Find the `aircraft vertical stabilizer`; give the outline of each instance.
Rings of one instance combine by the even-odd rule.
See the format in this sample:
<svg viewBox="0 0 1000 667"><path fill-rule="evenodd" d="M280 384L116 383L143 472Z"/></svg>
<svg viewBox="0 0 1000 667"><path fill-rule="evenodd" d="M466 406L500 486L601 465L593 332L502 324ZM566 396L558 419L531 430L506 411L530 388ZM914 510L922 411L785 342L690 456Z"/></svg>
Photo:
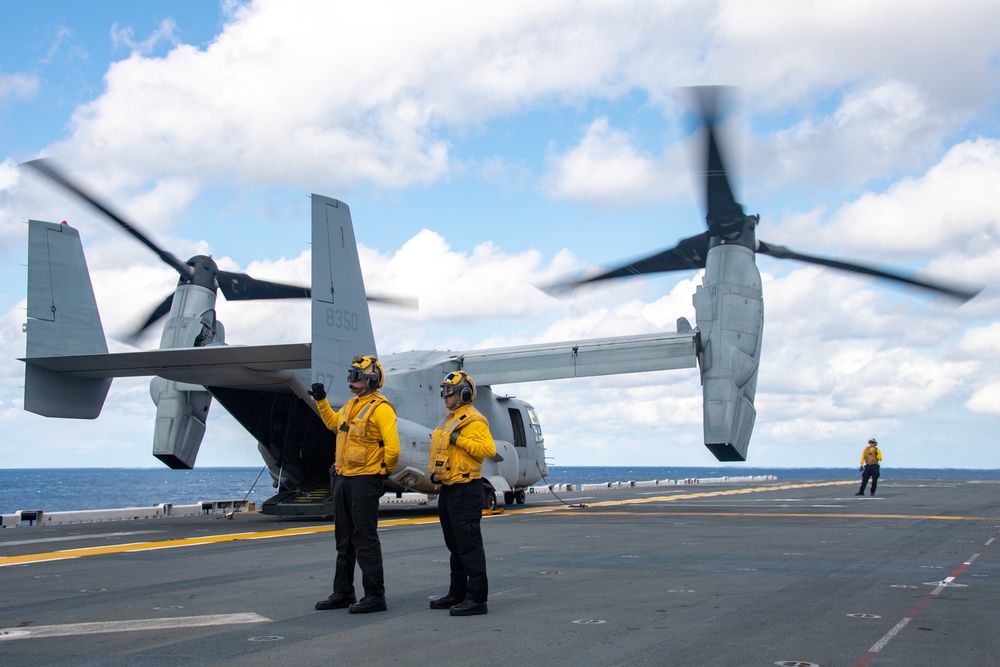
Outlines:
<svg viewBox="0 0 1000 667"><path fill-rule="evenodd" d="M61 355L107 353L108 350L78 230L67 225L31 220L29 225L28 278L24 409L48 417L93 419L99 416L111 384L111 378L86 378L63 375L32 365L31 358Z"/></svg>
<svg viewBox="0 0 1000 667"><path fill-rule="evenodd" d="M325 383L331 404L343 405L351 396L347 388L346 375L352 359L358 355L377 354L372 326L349 207L341 201L313 194L312 199L312 381Z"/></svg>

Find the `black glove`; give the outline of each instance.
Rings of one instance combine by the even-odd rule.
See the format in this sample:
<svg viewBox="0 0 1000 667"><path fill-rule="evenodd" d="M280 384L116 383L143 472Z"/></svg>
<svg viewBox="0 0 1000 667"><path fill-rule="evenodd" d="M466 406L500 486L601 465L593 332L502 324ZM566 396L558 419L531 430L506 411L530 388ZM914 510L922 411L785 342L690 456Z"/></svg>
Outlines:
<svg viewBox="0 0 1000 667"><path fill-rule="evenodd" d="M859 472L864 470L864 465L860 465L858 471L859 469Z"/></svg>
<svg viewBox="0 0 1000 667"><path fill-rule="evenodd" d="M306 392L311 396L317 401L321 400L326 398L327 394L323 383L313 383L311 390Z"/></svg>
<svg viewBox="0 0 1000 667"><path fill-rule="evenodd" d="M459 432L457 431L453 431L450 437L450 443L453 444L457 444L457 441L459 436Z"/></svg>

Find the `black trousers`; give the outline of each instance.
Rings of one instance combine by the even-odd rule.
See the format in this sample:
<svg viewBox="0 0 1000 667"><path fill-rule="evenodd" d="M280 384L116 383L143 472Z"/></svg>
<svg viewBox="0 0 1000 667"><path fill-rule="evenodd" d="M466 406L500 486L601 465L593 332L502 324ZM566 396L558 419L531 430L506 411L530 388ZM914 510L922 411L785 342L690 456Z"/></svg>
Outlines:
<svg viewBox="0 0 1000 667"><path fill-rule="evenodd" d="M862 476L860 492L863 494L868 483L869 479L871 479L871 493L874 494L876 490L877 484L880 474L880 464L865 464Z"/></svg>
<svg viewBox="0 0 1000 667"><path fill-rule="evenodd" d="M465 483L442 486L438 500L439 518L446 545L450 553L450 570L451 576L449 594L461 598L467 598L478 603L486 603L488 596L488 584L485 553L480 525L484 500L484 484L481 478Z"/></svg>
<svg viewBox="0 0 1000 667"><path fill-rule="evenodd" d="M385 595L381 547L377 532L379 499L384 493L384 479L381 475L336 476L334 482L334 505L335 537L337 556L333 589L334 593L354 594L355 563L360 567L365 595L380 596Z"/></svg>

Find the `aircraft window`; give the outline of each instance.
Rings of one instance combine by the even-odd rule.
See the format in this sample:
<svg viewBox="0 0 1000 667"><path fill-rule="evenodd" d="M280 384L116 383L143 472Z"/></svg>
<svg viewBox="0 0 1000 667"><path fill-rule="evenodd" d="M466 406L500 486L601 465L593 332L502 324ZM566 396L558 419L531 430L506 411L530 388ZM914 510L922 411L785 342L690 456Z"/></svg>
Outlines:
<svg viewBox="0 0 1000 667"><path fill-rule="evenodd" d="M539 420L534 409L528 406L527 410L530 424L535 435L536 442L542 442L544 440Z"/></svg>

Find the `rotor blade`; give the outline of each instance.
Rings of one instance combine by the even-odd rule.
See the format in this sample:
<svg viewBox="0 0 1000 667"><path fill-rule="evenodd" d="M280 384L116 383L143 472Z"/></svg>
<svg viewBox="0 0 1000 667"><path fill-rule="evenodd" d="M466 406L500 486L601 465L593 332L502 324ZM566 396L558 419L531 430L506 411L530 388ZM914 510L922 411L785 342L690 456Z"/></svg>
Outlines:
<svg viewBox="0 0 1000 667"><path fill-rule="evenodd" d="M70 179L67 175L57 168L53 160L49 159L37 159L23 163L64 188L95 208L120 226L127 232L149 248L174 269L183 277L189 278L192 273L191 268L170 253L160 248L136 228L122 217Z"/></svg>
<svg viewBox="0 0 1000 667"><path fill-rule="evenodd" d="M368 294L367 297L368 302L401 307L411 309L417 309L419 305L418 299L411 297L396 297L384 295L378 295Z"/></svg>
<svg viewBox="0 0 1000 667"><path fill-rule="evenodd" d="M311 298L311 288L254 279L247 274L221 271L217 272L219 288L227 300L252 300L298 298Z"/></svg>
<svg viewBox="0 0 1000 667"><path fill-rule="evenodd" d="M718 227L734 217L742 219L744 212L742 206L735 201L715 129L717 121L718 109L725 89L721 87L710 86L692 88L701 114L701 122L707 132L705 173L706 221L710 231L717 235L724 232Z"/></svg>
<svg viewBox="0 0 1000 667"><path fill-rule="evenodd" d="M964 302L970 300L981 292L984 288L957 284L936 280L922 280L900 272L867 266L850 260L844 261L836 260L799 253L791 250L786 247L758 241L759 246L756 252L782 259L791 259L821 265L840 270L887 279L935 291Z"/></svg>
<svg viewBox="0 0 1000 667"><path fill-rule="evenodd" d="M708 249L709 231L683 240L674 247L614 269L583 279L561 283L543 289L550 292L557 292L577 287L589 283L605 280L630 276L704 268Z"/></svg>
<svg viewBox="0 0 1000 667"><path fill-rule="evenodd" d="M145 330L169 313L174 295L172 292L152 311L143 324L126 339L126 342L133 344L138 340Z"/></svg>
<svg viewBox="0 0 1000 667"><path fill-rule="evenodd" d="M311 288L256 279L244 273L221 271L217 272L219 288L227 300L258 300L296 298L311 298ZM418 303L415 298L405 297L396 297L384 295L368 295L367 299L369 302L417 309Z"/></svg>

